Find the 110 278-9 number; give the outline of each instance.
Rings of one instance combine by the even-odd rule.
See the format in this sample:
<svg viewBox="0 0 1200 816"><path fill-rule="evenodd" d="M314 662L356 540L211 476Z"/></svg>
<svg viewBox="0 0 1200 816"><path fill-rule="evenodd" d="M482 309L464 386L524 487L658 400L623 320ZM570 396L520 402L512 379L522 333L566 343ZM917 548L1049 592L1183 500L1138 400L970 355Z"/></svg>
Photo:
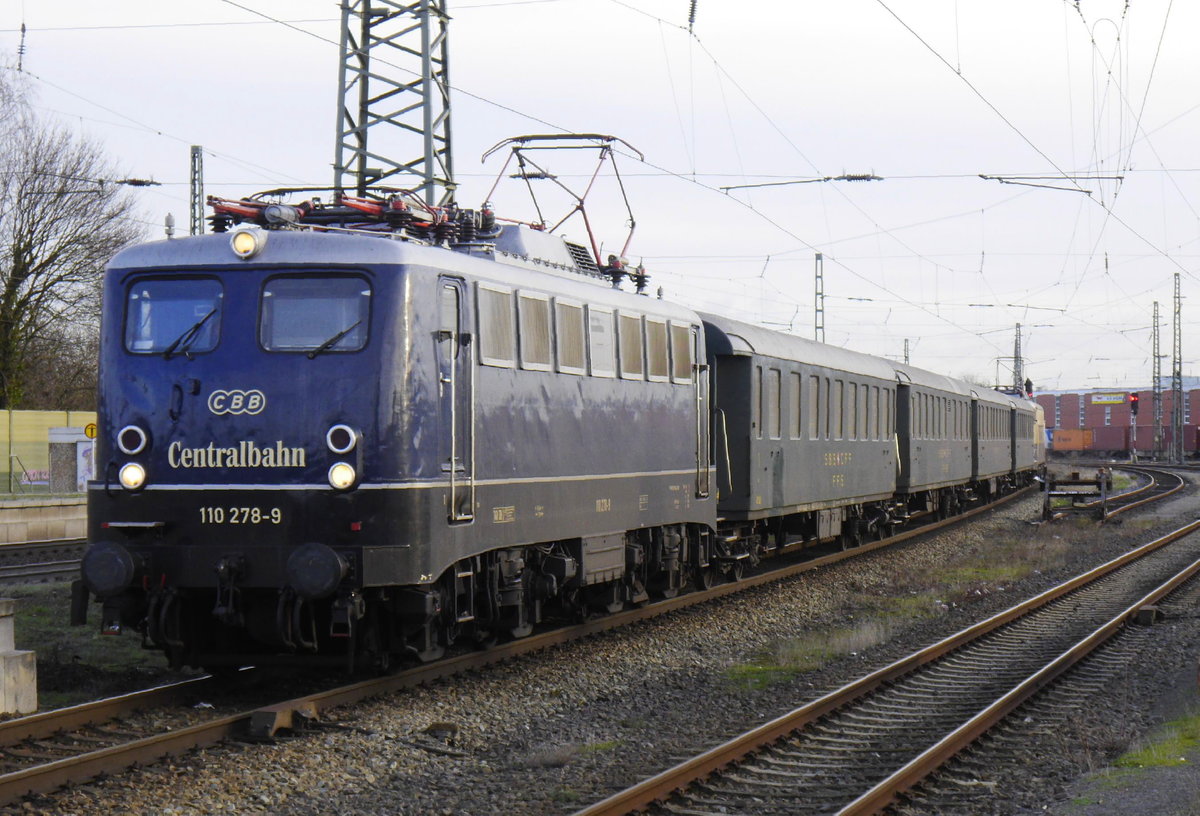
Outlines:
<svg viewBox="0 0 1200 816"><path fill-rule="evenodd" d="M199 508L200 514L200 520L202 524L281 524L283 515L282 510L278 508L203 506Z"/></svg>

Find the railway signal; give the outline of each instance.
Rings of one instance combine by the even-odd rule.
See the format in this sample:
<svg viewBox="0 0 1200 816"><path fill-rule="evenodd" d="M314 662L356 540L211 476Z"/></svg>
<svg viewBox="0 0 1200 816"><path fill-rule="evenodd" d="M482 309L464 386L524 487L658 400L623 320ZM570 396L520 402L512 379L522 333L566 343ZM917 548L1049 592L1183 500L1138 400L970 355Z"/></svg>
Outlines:
<svg viewBox="0 0 1200 816"><path fill-rule="evenodd" d="M1138 416L1139 406L1139 394L1135 393L1129 393L1129 402L1131 410L1131 414L1134 416Z"/></svg>

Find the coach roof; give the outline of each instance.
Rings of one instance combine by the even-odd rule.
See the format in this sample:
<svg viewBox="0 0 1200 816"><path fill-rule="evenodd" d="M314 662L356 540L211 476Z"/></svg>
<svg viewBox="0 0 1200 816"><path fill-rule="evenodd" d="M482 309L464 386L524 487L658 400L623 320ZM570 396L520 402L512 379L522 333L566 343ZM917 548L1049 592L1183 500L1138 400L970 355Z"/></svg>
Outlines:
<svg viewBox="0 0 1200 816"><path fill-rule="evenodd" d="M891 380L895 378L893 365L885 359L818 342L707 313L699 313L706 326L709 349L716 354L731 355L758 355L820 366L840 371Z"/></svg>

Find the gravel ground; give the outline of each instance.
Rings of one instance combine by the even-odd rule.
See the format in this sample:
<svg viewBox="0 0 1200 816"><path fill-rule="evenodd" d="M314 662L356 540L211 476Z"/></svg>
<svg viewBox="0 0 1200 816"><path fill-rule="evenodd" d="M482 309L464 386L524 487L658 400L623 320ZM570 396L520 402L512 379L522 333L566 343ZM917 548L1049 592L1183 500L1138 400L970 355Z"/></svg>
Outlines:
<svg viewBox="0 0 1200 816"><path fill-rule="evenodd" d="M1040 499L1029 498L951 531L617 632L561 647L465 677L335 712L338 720L292 740L266 745L231 744L46 797L33 798L8 812L90 814L99 811L152 814L261 813L284 814L566 814L943 636L1195 517L1197 502L1183 496L1155 514L1101 529L1082 521L1037 528L1029 524L1040 512ZM1169 659L1155 659L1157 687L1124 678L1133 692L1106 714L1106 695L1088 704L1090 713L1142 727L1164 713L1151 706L1189 664L1194 669L1200 627L1182 620L1153 629L1152 649L1169 630L1181 637L1169 645ZM1003 798L1050 805L1073 794L1065 786L1124 745L1076 753L1058 749L1051 781L1016 773L1012 784L1028 783L1027 794ZM1168 810L1055 811L1059 813L1172 813ZM996 797L977 812L997 810Z"/></svg>

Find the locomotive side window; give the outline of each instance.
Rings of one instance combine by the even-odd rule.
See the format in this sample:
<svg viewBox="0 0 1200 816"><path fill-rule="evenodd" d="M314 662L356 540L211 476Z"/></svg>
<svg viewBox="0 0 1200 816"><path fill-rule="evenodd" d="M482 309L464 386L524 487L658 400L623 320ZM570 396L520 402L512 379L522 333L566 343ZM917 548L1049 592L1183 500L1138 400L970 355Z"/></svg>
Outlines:
<svg viewBox="0 0 1200 816"><path fill-rule="evenodd" d="M262 294L260 322L260 342L267 351L307 352L312 356L324 352L351 352L363 348L367 341L371 290L368 282L356 276L321 277L313 276L274 277L265 283Z"/></svg>
<svg viewBox="0 0 1200 816"><path fill-rule="evenodd" d="M619 341L620 371L622 378L633 379L642 379L644 374L642 323L640 316L635 315L619 314Z"/></svg>
<svg viewBox="0 0 1200 816"><path fill-rule="evenodd" d="M522 292L518 298L518 335L522 368L543 371L551 371L551 328L550 305L548 296Z"/></svg>
<svg viewBox="0 0 1200 816"><path fill-rule="evenodd" d="M579 304L556 300L556 318L558 365L558 371L573 374L586 374L585 330L583 306Z"/></svg>
<svg viewBox="0 0 1200 816"><path fill-rule="evenodd" d="M614 377L616 373L615 360L614 318L612 310L588 306L588 340L591 375L601 377Z"/></svg>
<svg viewBox="0 0 1200 816"><path fill-rule="evenodd" d="M504 367L513 367L515 359L515 332L512 294L510 290L485 285L480 283L477 290L480 347L479 356L480 362L488 365Z"/></svg>
<svg viewBox="0 0 1200 816"><path fill-rule="evenodd" d="M132 283L127 296L125 322L125 348L132 353L196 353L210 351L216 346L219 336L223 290L219 281L210 279L143 279Z"/></svg>
<svg viewBox="0 0 1200 816"><path fill-rule="evenodd" d="M645 322L646 338L646 351L648 379L654 382L668 382L670 369L669 363L668 334L666 322L662 320L647 317Z"/></svg>
<svg viewBox="0 0 1200 816"><path fill-rule="evenodd" d="M672 380L677 383L690 383L692 378L692 345L690 337L691 331L689 324L670 323L670 332L672 372Z"/></svg>

